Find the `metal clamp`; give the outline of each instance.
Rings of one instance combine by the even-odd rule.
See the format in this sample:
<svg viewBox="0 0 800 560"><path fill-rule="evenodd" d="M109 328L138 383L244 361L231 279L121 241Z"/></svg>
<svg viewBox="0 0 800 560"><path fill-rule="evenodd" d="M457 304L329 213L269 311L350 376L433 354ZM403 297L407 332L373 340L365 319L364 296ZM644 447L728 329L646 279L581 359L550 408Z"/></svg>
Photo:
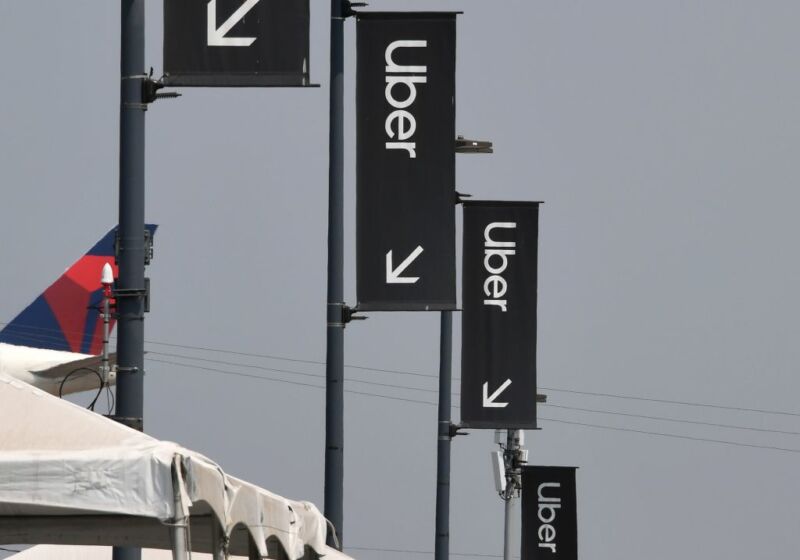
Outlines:
<svg viewBox="0 0 800 560"><path fill-rule="evenodd" d="M342 302L328 303L327 322L327 326L344 327L353 320L364 320L368 317L354 315L359 311L357 306L355 307L351 307Z"/></svg>
<svg viewBox="0 0 800 560"><path fill-rule="evenodd" d="M460 431L464 428L460 424L456 424L450 423L450 438L454 438L457 436L464 436L469 435L469 432Z"/></svg>
<svg viewBox="0 0 800 560"><path fill-rule="evenodd" d="M351 308L345 304L342 311L343 313L343 320L345 324L349 323L354 320L365 320L369 317L361 316L355 316L359 311L357 306Z"/></svg>
<svg viewBox="0 0 800 560"><path fill-rule="evenodd" d="M162 80L152 80L153 68L151 67L148 75L135 77L142 79L141 90L141 99L144 110L147 110L148 105L159 99L176 98L181 96L183 94L176 92L167 92L159 93L159 90L163 89L165 85Z"/></svg>
<svg viewBox="0 0 800 560"><path fill-rule="evenodd" d="M151 264L154 256L154 248L153 237L150 231L146 227L144 230L144 245L143 249L144 255L144 264L147 265ZM118 265L121 246L119 227L116 229L114 241L114 251L115 261Z"/></svg>
<svg viewBox="0 0 800 560"><path fill-rule="evenodd" d="M472 196L471 194L466 194L455 191L455 204L457 205L465 203L464 199L469 198L473 197Z"/></svg>
<svg viewBox="0 0 800 560"><path fill-rule="evenodd" d="M486 141L465 139L463 136L459 135L456 139L455 144L455 153L472 153L489 154L493 153L493 143L490 141Z"/></svg>
<svg viewBox="0 0 800 560"><path fill-rule="evenodd" d="M357 16L358 12L357 12L352 8L360 8L368 6L368 2L350 2L347 0L343 0L342 12L344 18L350 17Z"/></svg>
<svg viewBox="0 0 800 560"><path fill-rule="evenodd" d="M147 313L150 311L150 279L146 276L144 279L145 285L143 289L133 288L127 288L125 289L117 288L112 291L113 297L118 300L122 298L142 298L144 303L144 312Z"/></svg>
<svg viewBox="0 0 800 560"><path fill-rule="evenodd" d="M460 431L464 428L461 425L452 423L448 421L440 421L440 431L439 440L451 440L458 436L462 436L469 435L469 432Z"/></svg>
<svg viewBox="0 0 800 560"><path fill-rule="evenodd" d="M138 431L143 432L143 419L140 417L126 417L114 415L107 415L106 417L112 420L122 424L131 428Z"/></svg>

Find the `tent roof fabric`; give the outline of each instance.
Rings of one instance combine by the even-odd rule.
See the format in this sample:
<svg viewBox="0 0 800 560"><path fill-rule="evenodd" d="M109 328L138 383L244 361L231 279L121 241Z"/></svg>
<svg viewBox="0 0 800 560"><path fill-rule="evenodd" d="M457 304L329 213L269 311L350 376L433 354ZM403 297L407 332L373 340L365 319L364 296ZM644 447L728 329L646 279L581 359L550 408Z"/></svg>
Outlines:
<svg viewBox="0 0 800 560"><path fill-rule="evenodd" d="M13 560L112 560L112 547L94 546L68 546L40 545L21 552L12 556ZM170 551L154 549L143 549L142 554L142 560L172 560L172 556ZM333 549L327 549L324 555L324 560L348 560L349 557ZM192 553L193 560L211 560L211 555L204 553ZM246 557L232 556L230 560L246 560Z"/></svg>
<svg viewBox="0 0 800 560"><path fill-rule="evenodd" d="M309 502L291 501L224 473L220 466L202 455L170 442L160 441L23 383L0 374L0 544L136 545L169 550L169 522L190 515L193 550L210 551L211 528L218 524L228 538L230 553L246 555L250 539L266 557L268 546L278 543L291 560L307 557L310 551L319 556L331 552L326 546L327 522L317 508Z"/></svg>

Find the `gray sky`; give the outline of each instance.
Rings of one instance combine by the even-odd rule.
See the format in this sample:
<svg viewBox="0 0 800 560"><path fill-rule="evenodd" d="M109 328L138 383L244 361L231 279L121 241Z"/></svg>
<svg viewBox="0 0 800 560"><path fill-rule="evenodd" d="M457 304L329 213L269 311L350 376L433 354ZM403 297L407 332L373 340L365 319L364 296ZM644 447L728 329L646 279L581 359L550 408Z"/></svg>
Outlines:
<svg viewBox="0 0 800 560"><path fill-rule="evenodd" d="M799 412L797 367L800 266L796 252L800 132L800 41L797 37L800 4L792 1L427 1L371 0L371 9L463 10L458 29L457 127L461 134L495 141L494 156L458 156L458 190L478 197L543 200L540 241L539 376L543 387ZM153 305L146 324L147 340L311 360L324 360L327 173L328 2L312 0L312 77L319 89L183 90L184 98L156 103L147 114L147 216L160 225L152 267ZM0 4L0 172L4 196L1 211L0 320L8 321L117 220L119 3L106 0L3 0ZM580 550L584 559L755 558L781 560L797 555L800 454L590 428L542 420L542 431L527 434L533 463L578 465ZM162 364L155 359L191 363L166 353L322 375L322 366L148 344L145 429L209 455L229 471L292 498L309 499L323 506L324 390ZM345 539L348 546L433 551L436 406L347 394ZM494 492L488 453L494 449L492 432L475 432L454 442L451 551L501 555L502 503ZM346 330L346 363L434 374L438 363L438 314L374 314ZM551 404L800 432L800 418L594 397L544 390ZM800 450L800 437L652 421L547 407L540 414L553 419ZM354 303L354 23L347 23L346 301ZM148 63L161 73L162 2L147 2ZM435 390L437 380L348 369L349 378ZM224 364L192 362L207 367L322 385L320 379ZM436 394L353 384L355 390L435 402ZM356 557L369 560L428 556L351 550ZM456 318L456 378L460 335Z"/></svg>

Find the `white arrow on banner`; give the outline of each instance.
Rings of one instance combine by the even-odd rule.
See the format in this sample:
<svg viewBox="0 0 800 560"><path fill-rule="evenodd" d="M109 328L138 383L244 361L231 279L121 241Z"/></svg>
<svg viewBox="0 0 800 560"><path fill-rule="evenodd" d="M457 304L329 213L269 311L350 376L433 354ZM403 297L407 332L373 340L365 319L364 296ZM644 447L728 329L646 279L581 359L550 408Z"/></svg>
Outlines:
<svg viewBox="0 0 800 560"><path fill-rule="evenodd" d="M210 0L207 6L208 15L207 34L207 40L208 46L223 47L249 47L257 39L253 37L243 38L236 38L226 37L227 33L238 23L243 19L250 10L258 4L260 0L247 0L217 29L217 0Z"/></svg>
<svg viewBox="0 0 800 560"><path fill-rule="evenodd" d="M508 406L509 402L494 402L512 383L512 379L508 379L490 396L488 393L488 382L483 383L483 408L504 408Z"/></svg>
<svg viewBox="0 0 800 560"><path fill-rule="evenodd" d="M400 283L405 284L415 284L419 279L419 277L404 277L400 276L410 265L424 250L422 246L417 246L417 248L402 262L395 268L393 266L393 252L390 250L386 255L386 284L396 284Z"/></svg>

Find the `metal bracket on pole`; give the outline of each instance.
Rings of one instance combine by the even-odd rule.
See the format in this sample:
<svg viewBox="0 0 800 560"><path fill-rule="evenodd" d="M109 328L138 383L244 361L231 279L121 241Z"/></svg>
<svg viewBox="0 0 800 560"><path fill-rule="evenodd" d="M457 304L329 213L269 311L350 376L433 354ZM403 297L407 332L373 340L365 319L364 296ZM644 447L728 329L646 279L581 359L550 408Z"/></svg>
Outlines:
<svg viewBox="0 0 800 560"><path fill-rule="evenodd" d="M133 429L142 433L143 429L143 419L139 417L140 418L129 417L125 417L113 415L107 415L106 417L114 421L124 425Z"/></svg>
<svg viewBox="0 0 800 560"><path fill-rule="evenodd" d="M153 237L148 229L145 227L144 234L144 265L150 265L154 256L154 248ZM114 249L115 262L118 264L120 260L120 245L121 247L119 229L115 232Z"/></svg>
<svg viewBox="0 0 800 560"><path fill-rule="evenodd" d="M343 315L343 321L345 325L355 320L365 320L369 318L365 316L355 316L359 311L357 306L352 308L344 304L342 311Z"/></svg>
<svg viewBox="0 0 800 560"><path fill-rule="evenodd" d="M118 288L113 290L113 297L118 300L124 298L142 298L144 302L144 312L149 312L150 308L150 285L149 278L145 278L145 287L142 289L120 289ZM120 314L117 314L117 318L119 318Z"/></svg>
<svg viewBox="0 0 800 560"><path fill-rule="evenodd" d="M449 438L452 439L458 436L464 436L469 435L469 432L461 431L464 427L459 424L455 424L451 423L449 425Z"/></svg>
<svg viewBox="0 0 800 560"><path fill-rule="evenodd" d="M470 153L489 154L493 153L493 143L490 141L486 141L465 139L464 137L459 135L456 139L455 144L455 149L456 153Z"/></svg>
<svg viewBox="0 0 800 560"><path fill-rule="evenodd" d="M470 198L473 196L470 194L466 194L455 191L455 205L462 204L466 198Z"/></svg>
<svg viewBox="0 0 800 560"><path fill-rule="evenodd" d="M360 8L368 6L368 2L349 2L348 0L344 0L343 5L343 16L344 18L356 16L358 13L352 8Z"/></svg>
<svg viewBox="0 0 800 560"><path fill-rule="evenodd" d="M117 422L139 431L143 431L143 418L139 417L131 417L112 415L107 415L106 417ZM117 367L116 370L118 380L120 376L130 374L137 374L140 370L136 367ZM141 374L145 374L143 370Z"/></svg>
<svg viewBox="0 0 800 560"><path fill-rule="evenodd" d="M152 80L153 70L151 66L149 75L145 77L142 83L142 102L143 100L145 111L149 104L157 100L162 99L176 98L183 95L180 93L171 91L169 92L158 92L165 87L164 83L160 80Z"/></svg>

